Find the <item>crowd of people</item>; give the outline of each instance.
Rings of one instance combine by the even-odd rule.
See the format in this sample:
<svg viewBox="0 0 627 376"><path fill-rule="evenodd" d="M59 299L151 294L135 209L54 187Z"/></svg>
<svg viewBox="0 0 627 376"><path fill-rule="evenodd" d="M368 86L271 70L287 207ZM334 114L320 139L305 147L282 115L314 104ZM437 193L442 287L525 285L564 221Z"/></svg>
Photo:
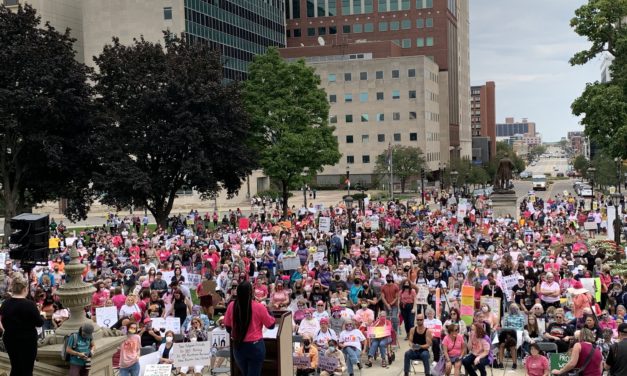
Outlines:
<svg viewBox="0 0 627 376"><path fill-rule="evenodd" d="M289 209L287 218L272 202L256 208L248 215L238 209L224 214L191 212L171 217L166 226L151 227L147 217L110 215L103 226L75 233L52 221L50 266L34 269L26 282L41 315L43 329L54 330L70 316L54 293L65 281L64 267L70 260L69 249L75 246L85 267L83 278L97 289L85 314L97 321L97 308L116 306L118 321L112 327L125 331L127 336L116 359L121 375L138 375L140 349L150 347L159 352L161 364L171 363L170 350L176 342L209 341L214 329L229 331L232 346L239 346L238 365L247 363L245 375L259 374L260 367L251 358L262 350L247 346L249 336L232 327L244 315L260 315L259 306L270 312L291 310L295 355L309 357L311 363L296 370L298 376L316 372L320 356L337 358L337 369L321 371L325 375L353 374L364 367L388 368L398 355L407 376L416 361L422 362L426 375L486 375L486 367L524 367L530 376L547 376L550 372L545 350L571 354L571 361L560 372L584 366L587 376L600 375L603 366L614 375L627 375L627 324L625 276L613 274L607 262L610 243L593 238L582 222L595 221L596 211L587 211L568 195L558 195L546 201L534 197L523 200L520 218L495 217L486 198L458 198L444 192L433 192L425 206L414 202L363 202L349 209L342 203L328 208L320 205ZM85 375L90 346L78 338L85 353L67 347L75 375ZM181 332L163 331L150 325L153 319L178 318ZM17 291L11 285L18 267L8 260L2 289L5 293ZM254 325L256 331L272 326L271 316ZM181 369L182 373L202 373L203 365ZM211 367L221 366L223 359L214 357ZM398 349L404 341L410 349L402 353ZM93 327L81 328L90 337ZM0 311L5 325L4 304Z"/></svg>

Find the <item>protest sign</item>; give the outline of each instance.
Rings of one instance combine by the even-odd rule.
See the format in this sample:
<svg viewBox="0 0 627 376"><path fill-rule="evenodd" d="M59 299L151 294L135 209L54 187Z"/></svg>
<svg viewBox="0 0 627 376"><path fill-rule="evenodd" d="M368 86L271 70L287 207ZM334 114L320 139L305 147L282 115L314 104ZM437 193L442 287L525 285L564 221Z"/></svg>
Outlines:
<svg viewBox="0 0 627 376"><path fill-rule="evenodd" d="M315 252L313 255L313 261L315 264L316 260L321 265L326 264L326 262L324 262L324 258L325 254L324 252Z"/></svg>
<svg viewBox="0 0 627 376"><path fill-rule="evenodd" d="M497 316L499 323L501 318L500 315L500 309L501 299L497 297L486 296L482 296L480 300L481 304L486 304L486 305L491 308L489 309Z"/></svg>
<svg viewBox="0 0 627 376"><path fill-rule="evenodd" d="M111 306L109 307L99 307L95 309L96 321L99 326L104 327L110 328L117 323L118 319L118 312L116 306Z"/></svg>
<svg viewBox="0 0 627 376"><path fill-rule="evenodd" d="M329 217L320 217L319 220L319 224L318 228L320 232L330 232L331 230L331 218Z"/></svg>
<svg viewBox="0 0 627 376"><path fill-rule="evenodd" d="M189 342L175 343L171 357L174 362L174 367L188 366L192 367L201 365L210 366L211 352L211 342L204 342Z"/></svg>
<svg viewBox="0 0 627 376"><path fill-rule="evenodd" d="M585 288L589 291L592 296L594 296L597 301L601 301L601 297L600 278L581 278L580 280L584 288Z"/></svg>
<svg viewBox="0 0 627 376"><path fill-rule="evenodd" d="M549 353L550 359L550 369L551 371L555 370L559 370L563 368L570 360L570 356L566 353L551 353L550 355Z"/></svg>
<svg viewBox="0 0 627 376"><path fill-rule="evenodd" d="M160 357L160 353L157 351L154 352L143 356L140 356L139 360L140 370L139 374L144 376L145 372L145 369L150 365L158 364L159 362Z"/></svg>
<svg viewBox="0 0 627 376"><path fill-rule="evenodd" d="M379 218L376 216L371 216L370 219L370 227L371 231L377 231L379 228Z"/></svg>
<svg viewBox="0 0 627 376"><path fill-rule="evenodd" d="M391 336L391 328L388 326L372 326L367 328L367 338L383 338Z"/></svg>
<svg viewBox="0 0 627 376"><path fill-rule="evenodd" d="M185 284L194 288L199 285L202 279L202 276L199 274L194 274L190 273L185 279Z"/></svg>
<svg viewBox="0 0 627 376"><path fill-rule="evenodd" d="M295 270L299 268L301 266L299 257L284 257L283 260L283 270Z"/></svg>
<svg viewBox="0 0 627 376"><path fill-rule="evenodd" d="M501 280L502 280L503 288L507 294L508 300L512 300L512 288L517 285L519 276L515 275L511 275L507 276L503 276Z"/></svg>
<svg viewBox="0 0 627 376"><path fill-rule="evenodd" d="M160 269L159 271L161 271L162 275L162 279L168 283L168 285L171 281L174 274L174 270L167 271L165 270ZM184 278L186 282L190 279L189 278L188 272L186 268L181 268L181 274Z"/></svg>
<svg viewBox="0 0 627 376"><path fill-rule="evenodd" d="M325 356L323 355L319 357L319 367L322 371L326 371L331 373L335 371L338 367L339 366L339 362L337 358Z"/></svg>
<svg viewBox="0 0 627 376"><path fill-rule="evenodd" d="M425 305L429 303L427 301L429 292L428 286L424 285L419 285L416 297L416 304Z"/></svg>
<svg viewBox="0 0 627 376"><path fill-rule="evenodd" d="M150 364L145 367L145 372L144 370L143 376L170 376L172 369L172 364Z"/></svg>
<svg viewBox="0 0 627 376"><path fill-rule="evenodd" d="M152 327L155 329L165 329L165 331L172 330L176 334L180 334L181 328L180 318L176 317L167 317L166 319L160 318L152 318Z"/></svg>
<svg viewBox="0 0 627 376"><path fill-rule="evenodd" d="M412 259L411 248L407 247L401 247L399 250L399 259Z"/></svg>
<svg viewBox="0 0 627 376"><path fill-rule="evenodd" d="M0 270L5 270L6 262L6 253L0 253Z"/></svg>
<svg viewBox="0 0 627 376"><path fill-rule="evenodd" d="M308 356L295 356L297 355L293 356L293 363L294 367L301 369L304 369L311 368L311 364L310 359Z"/></svg>
<svg viewBox="0 0 627 376"><path fill-rule="evenodd" d="M230 338L228 332L224 329L217 328L210 332L211 338L210 340L212 348L228 348L230 345Z"/></svg>
<svg viewBox="0 0 627 376"><path fill-rule="evenodd" d="M460 313L461 318L467 325L471 324L473 320L474 308L474 290L473 286L462 286Z"/></svg>

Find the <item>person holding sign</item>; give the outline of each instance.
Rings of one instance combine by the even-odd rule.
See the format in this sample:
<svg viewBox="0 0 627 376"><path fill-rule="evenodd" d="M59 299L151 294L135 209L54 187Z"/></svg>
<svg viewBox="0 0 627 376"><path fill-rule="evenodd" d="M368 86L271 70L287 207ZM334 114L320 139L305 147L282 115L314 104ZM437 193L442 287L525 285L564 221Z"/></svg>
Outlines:
<svg viewBox="0 0 627 376"><path fill-rule="evenodd" d="M262 332L263 327L274 329L275 319L269 313L267 309L264 305L253 300L253 289L249 281L244 281L237 286L237 294L234 300L228 305L224 321L226 329L231 335L231 340L235 361L243 376L260 376L265 355L265 345Z"/></svg>
<svg viewBox="0 0 627 376"><path fill-rule="evenodd" d="M296 376L307 376L315 372L315 371L318 366L318 351L316 347L312 344L312 337L308 334L303 335L303 342L301 347L297 350L295 355L298 357L307 357L309 361L308 366L304 367L297 367Z"/></svg>
<svg viewBox="0 0 627 376"><path fill-rule="evenodd" d="M368 354L368 361L364 364L368 367L372 367L372 361L379 350L381 357L381 365L383 369L388 367L386 355L386 348L392 341L392 325L391 321L387 320L385 311L381 311L377 320L368 329L368 337L370 341L370 348Z"/></svg>
<svg viewBox="0 0 627 376"><path fill-rule="evenodd" d="M601 376L603 371L602 365L603 359L600 349L596 348L596 336L594 332L586 328L585 328L580 331L579 342L575 343L572 349L570 361L561 369L554 369L551 373L554 375L560 375L565 374L569 371L578 368L581 375L590 376Z"/></svg>
<svg viewBox="0 0 627 376"><path fill-rule="evenodd" d="M343 375L344 371L346 370L346 366L344 354L339 349L337 340L333 339L328 341L328 349L324 353L325 357L333 358L337 359L337 368L334 370L322 370L319 376L339 376Z"/></svg>

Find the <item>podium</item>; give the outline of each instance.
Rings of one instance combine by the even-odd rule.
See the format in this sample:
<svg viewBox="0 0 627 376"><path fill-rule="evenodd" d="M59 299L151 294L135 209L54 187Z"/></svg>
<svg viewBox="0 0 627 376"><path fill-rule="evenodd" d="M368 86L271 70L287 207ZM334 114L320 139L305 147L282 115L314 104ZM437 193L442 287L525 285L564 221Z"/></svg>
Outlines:
<svg viewBox="0 0 627 376"><path fill-rule="evenodd" d="M293 347L292 334L293 330L292 323L292 315L291 311L275 311L271 312L276 321L274 329L264 334L264 342L266 350L266 354L262 368L262 375L290 376L294 374L293 361ZM231 367L231 375L236 376L243 376L238 367L233 354L233 346L231 341L231 355L230 359ZM272 335L276 332L276 336Z"/></svg>

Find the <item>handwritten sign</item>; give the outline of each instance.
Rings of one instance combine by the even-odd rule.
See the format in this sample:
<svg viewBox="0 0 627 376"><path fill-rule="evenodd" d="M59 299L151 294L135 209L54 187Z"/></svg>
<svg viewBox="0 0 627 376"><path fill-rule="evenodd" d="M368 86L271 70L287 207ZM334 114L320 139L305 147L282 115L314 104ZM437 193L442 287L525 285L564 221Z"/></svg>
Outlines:
<svg viewBox="0 0 627 376"><path fill-rule="evenodd" d="M323 355L319 357L319 367L322 371L333 372L339 367L339 362L337 358L325 356Z"/></svg>
<svg viewBox="0 0 627 376"><path fill-rule="evenodd" d="M401 247L399 251L399 259L412 259L411 249L408 247Z"/></svg>
<svg viewBox="0 0 627 376"><path fill-rule="evenodd" d="M198 366L202 365L206 366L210 365L211 353L211 342L184 342L182 343L176 343L173 348L173 352L171 356L174 363L175 367L188 366Z"/></svg>
<svg viewBox="0 0 627 376"><path fill-rule="evenodd" d="M188 275L185 279L185 284L192 287L196 287L197 286L201 283L202 277L200 274L188 274Z"/></svg>
<svg viewBox="0 0 627 376"><path fill-rule="evenodd" d="M295 355L294 357L293 355L293 363L294 367L301 369L304 369L311 368L311 364L310 359L308 356L299 356Z"/></svg>
<svg viewBox="0 0 627 376"><path fill-rule="evenodd" d="M517 285L518 281L518 276L516 275L509 275L511 276L506 276L502 277L502 283L509 300L512 300L512 288Z"/></svg>
<svg viewBox="0 0 627 376"><path fill-rule="evenodd" d="M143 376L170 376L171 374L172 368L172 364L150 364L146 366Z"/></svg>
<svg viewBox="0 0 627 376"><path fill-rule="evenodd" d="M96 321L99 326L104 327L110 328L117 323L118 319L118 314L117 309L114 305L110 307L102 307L96 308L95 312L96 316Z"/></svg>
<svg viewBox="0 0 627 376"><path fill-rule="evenodd" d="M317 262L321 265L326 264L326 263L324 260L325 253L323 252L316 252L314 253L313 254L313 261L314 263Z"/></svg>
<svg viewBox="0 0 627 376"><path fill-rule="evenodd" d="M416 304L423 305L424 305L428 304L427 299L428 299L429 291L428 286L424 285L419 285L418 287L418 291L416 297Z"/></svg>
<svg viewBox="0 0 627 376"><path fill-rule="evenodd" d="M295 270L299 268L301 266L299 257L284 257L283 260L283 270Z"/></svg>
<svg viewBox="0 0 627 376"><path fill-rule="evenodd" d="M550 358L550 370L557 370L561 369L569 362L570 358L570 356L566 353L551 353L549 354Z"/></svg>
<svg viewBox="0 0 627 376"><path fill-rule="evenodd" d="M6 258L7 254L5 253L0 253L0 270L4 270L6 265Z"/></svg>
<svg viewBox="0 0 627 376"><path fill-rule="evenodd" d="M160 318L152 318L152 327L155 329L165 329L166 331L170 330L177 334L181 334L181 327L180 318L176 317L167 317L166 319Z"/></svg>
<svg viewBox="0 0 627 376"><path fill-rule="evenodd" d="M228 348L230 345L230 338L228 332L224 329L217 328L210 332L211 336L210 342L212 348Z"/></svg>
<svg viewBox="0 0 627 376"><path fill-rule="evenodd" d="M331 218L329 217L320 217L319 220L319 225L318 227L320 232L330 232L331 230Z"/></svg>
<svg viewBox="0 0 627 376"><path fill-rule="evenodd" d="M174 270L168 271L164 270L160 270L162 273L162 279L168 283L169 284L171 280L174 275ZM187 271L184 267L181 270L181 275L184 277L185 281L189 281L189 276Z"/></svg>

